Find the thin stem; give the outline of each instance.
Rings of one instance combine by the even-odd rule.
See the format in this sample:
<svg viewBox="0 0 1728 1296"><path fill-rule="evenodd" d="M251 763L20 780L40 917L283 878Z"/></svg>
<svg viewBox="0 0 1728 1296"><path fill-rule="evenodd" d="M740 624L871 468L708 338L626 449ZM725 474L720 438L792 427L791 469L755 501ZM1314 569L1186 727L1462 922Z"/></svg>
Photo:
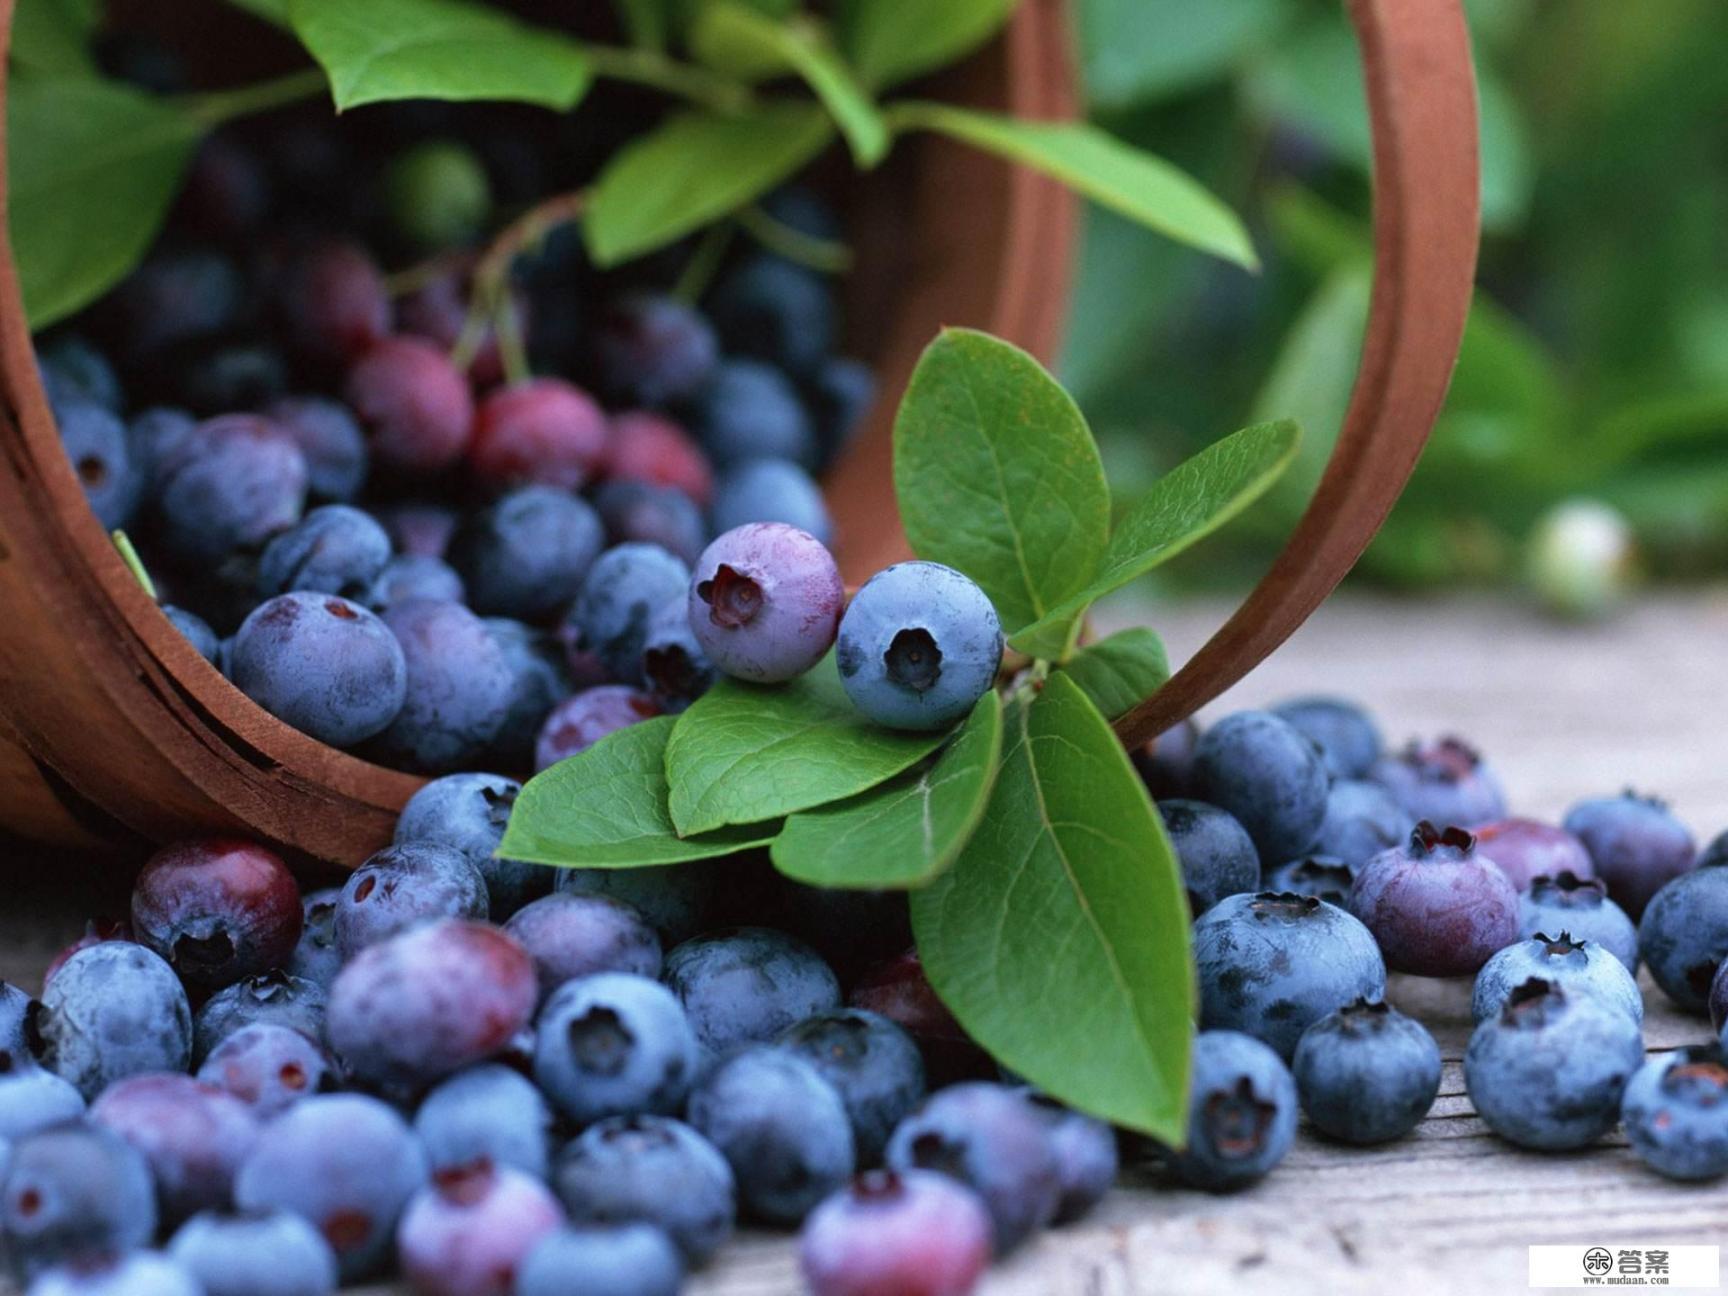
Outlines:
<svg viewBox="0 0 1728 1296"><path fill-rule="evenodd" d="M852 251L843 243L809 234L779 220L759 205L753 204L742 209L736 214L739 225L765 248L787 259L825 273L834 274L850 270L852 263Z"/></svg>
<svg viewBox="0 0 1728 1296"><path fill-rule="evenodd" d="M504 291L495 304L493 320L505 382L511 385L522 382L532 376L515 303L509 292Z"/></svg>
<svg viewBox="0 0 1728 1296"><path fill-rule="evenodd" d="M729 221L724 221L708 227L672 288L672 296L681 301L693 304L699 300L715 277L733 236L735 226Z"/></svg>
<svg viewBox="0 0 1728 1296"><path fill-rule="evenodd" d="M214 126L238 117L266 111L304 100L328 90L328 79L321 68L313 67L232 90L205 93L191 98L190 105L192 114L208 125Z"/></svg>
<svg viewBox="0 0 1728 1296"><path fill-rule="evenodd" d="M731 79L678 61L654 49L589 46L585 51L592 69L597 76L653 88L728 115L738 113L750 105L752 96L748 87Z"/></svg>

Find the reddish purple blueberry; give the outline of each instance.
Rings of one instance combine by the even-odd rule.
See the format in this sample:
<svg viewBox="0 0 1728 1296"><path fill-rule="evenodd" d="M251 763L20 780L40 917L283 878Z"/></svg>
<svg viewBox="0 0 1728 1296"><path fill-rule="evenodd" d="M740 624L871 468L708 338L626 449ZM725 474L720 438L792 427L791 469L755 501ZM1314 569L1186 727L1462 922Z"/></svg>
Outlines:
<svg viewBox="0 0 1728 1296"><path fill-rule="evenodd" d="M1406 846L1389 850L1369 861L1358 874L1352 890L1351 908L1376 938L1390 968L1425 976L1472 976L1498 951L1518 938L1519 894L1503 872L1476 853L1474 837L1462 829L1448 828L1443 832L1426 821L1418 824Z"/></svg>
<svg viewBox="0 0 1728 1296"><path fill-rule="evenodd" d="M514 914L503 929L526 949L534 963L543 999L568 980L601 972L624 972L657 979L663 962L659 937L633 908L618 900L600 896L559 893L537 899Z"/></svg>
<svg viewBox="0 0 1728 1296"><path fill-rule="evenodd" d="M813 667L834 643L844 602L844 588L832 554L814 537L782 523L756 523L737 528L718 537L701 555L688 586L688 613L691 627L713 665L725 673L757 684L789 680Z"/></svg>
<svg viewBox="0 0 1728 1296"><path fill-rule="evenodd" d="M585 689L564 700L546 716L536 743L535 768L540 771L583 752L611 734L662 714L662 709L653 697L630 686L614 684Z"/></svg>
<svg viewBox="0 0 1728 1296"><path fill-rule="evenodd" d="M419 338L399 335L381 338L368 349L347 373L346 398L368 433L372 456L379 464L403 474L425 476L454 466L469 448L475 411L467 379L456 370L445 351Z"/></svg>
<svg viewBox="0 0 1728 1296"><path fill-rule="evenodd" d="M801 1269L813 1296L962 1296L972 1290L991 1262L992 1220L976 1193L947 1175L913 1169L898 1173L885 1170L868 1171L822 1202L805 1221L799 1245Z"/></svg>
<svg viewBox="0 0 1728 1296"><path fill-rule="evenodd" d="M1608 887L1609 894L1636 922L1651 899L1668 882L1695 867L1696 849L1693 837L1663 801L1628 791L1619 796L1590 799L1574 805L1565 816L1562 826L1582 841L1595 866L1595 873Z"/></svg>
<svg viewBox="0 0 1728 1296"><path fill-rule="evenodd" d="M714 490L713 473L705 455L683 427L661 414L643 411L627 411L612 417L606 464L607 475L614 480L633 481L679 490L700 506L708 505Z"/></svg>
<svg viewBox="0 0 1728 1296"><path fill-rule="evenodd" d="M260 844L237 839L209 838L177 843L155 853L138 876L131 899L132 922L137 941L164 957L188 983L206 988L220 987L288 962L301 935L303 918L296 881L280 857Z"/></svg>
<svg viewBox="0 0 1728 1296"><path fill-rule="evenodd" d="M515 1169L483 1163L440 1171L410 1199L397 1227L397 1249L403 1275L421 1296L514 1296L517 1269L536 1244L563 1223L563 1214L555 1198L540 1181Z"/></svg>
<svg viewBox="0 0 1728 1296"><path fill-rule="evenodd" d="M221 1089L247 1104L262 1119L271 1119L299 1100L333 1087L337 1071L327 1053L313 1038L299 1030L273 1021L259 1021L244 1025L219 1041L209 1050L197 1072L198 1080Z"/></svg>
<svg viewBox="0 0 1728 1296"><path fill-rule="evenodd" d="M1473 827L1471 831L1476 838L1479 853L1498 866L1521 893L1527 891L1535 878L1569 872L1579 878L1593 877L1593 864L1582 842L1567 830L1526 818L1513 817Z"/></svg>
<svg viewBox="0 0 1728 1296"><path fill-rule="evenodd" d="M389 298L381 271L364 249L350 242L331 241L301 252L284 267L277 288L281 314L291 344L311 362L328 368L353 360L387 336L391 314Z"/></svg>
<svg viewBox="0 0 1728 1296"><path fill-rule="evenodd" d="M495 489L531 484L577 490L597 476L608 449L606 416L589 396L574 385L558 378L540 377L499 388L487 395L477 409L468 462L480 486Z"/></svg>
<svg viewBox="0 0 1728 1296"><path fill-rule="evenodd" d="M176 1224L200 1210L224 1208L229 1204L237 1168L256 1140L260 1126L259 1118L245 1102L221 1089L182 1074L147 1074L134 1076L111 1085L90 1108L89 1120L118 1134L142 1153L151 1169L158 1196L160 1219L167 1224Z"/></svg>

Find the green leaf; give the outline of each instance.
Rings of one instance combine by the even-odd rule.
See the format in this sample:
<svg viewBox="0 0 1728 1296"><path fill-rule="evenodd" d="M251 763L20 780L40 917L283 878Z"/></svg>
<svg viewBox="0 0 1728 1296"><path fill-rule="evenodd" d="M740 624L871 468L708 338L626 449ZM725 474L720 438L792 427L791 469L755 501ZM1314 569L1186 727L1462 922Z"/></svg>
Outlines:
<svg viewBox="0 0 1728 1296"><path fill-rule="evenodd" d="M1043 617L1086 585L1103 554L1108 534L1109 495L1098 453L1082 414L1067 393L1030 355L1007 343L977 331L948 328L925 351L912 376L894 427L894 477L900 512L912 548L921 557L953 566L978 582L992 600L1005 627L1013 631Z"/></svg>
<svg viewBox="0 0 1728 1296"><path fill-rule="evenodd" d="M204 129L199 121L179 107L122 84L97 79L19 78L10 89L8 108L10 234L30 326L37 330L94 300L135 266L158 231Z"/></svg>
<svg viewBox="0 0 1728 1296"><path fill-rule="evenodd" d="M97 6L78 0L18 0L12 21L9 57L15 67L35 74L72 77L98 75L89 48L89 41L100 14Z"/></svg>
<svg viewBox="0 0 1728 1296"><path fill-rule="evenodd" d="M791 69L805 80L834 118L861 167L872 167L886 154L890 141L887 126L870 97L841 58L829 47L820 29L808 19L779 22L739 0L712 0L701 10L692 37L692 48L705 63L752 80Z"/></svg>
<svg viewBox="0 0 1728 1296"><path fill-rule="evenodd" d="M785 685L759 686L722 678L678 719L665 753L671 817L681 835L687 836L734 824L751 824L819 806L861 793L907 769L939 746L945 735L894 731L872 724L854 708L845 693L831 652L815 668Z"/></svg>
<svg viewBox="0 0 1728 1296"><path fill-rule="evenodd" d="M1087 98L1093 107L1114 112L1184 92L1225 75L1256 50L1265 47L1293 14L1288 0L1208 0L1202 5L1189 0L1081 0L1078 6L1078 32Z"/></svg>
<svg viewBox="0 0 1728 1296"><path fill-rule="evenodd" d="M668 810L665 753L676 718L659 717L616 731L582 753L561 762L529 780L514 805L499 853L506 858L563 867L641 867L723 856L764 844L774 837L778 824L725 829L698 837L679 838Z"/></svg>
<svg viewBox="0 0 1728 1296"><path fill-rule="evenodd" d="M738 209L768 191L816 157L832 138L833 126L821 108L809 103L768 104L733 117L694 112L677 116L623 147L598 177L584 230L590 253L605 268L656 249Z"/></svg>
<svg viewBox="0 0 1728 1296"><path fill-rule="evenodd" d="M927 884L953 862L977 826L996 776L1002 743L1002 707L997 693L988 690L935 763L906 774L854 798L791 816L770 850L778 871L801 882L828 888L906 888Z"/></svg>
<svg viewBox="0 0 1728 1296"><path fill-rule="evenodd" d="M1189 911L1175 856L1146 791L1105 719L1071 680L1058 671L1034 701L1010 706L1002 767L982 823L950 871L910 897L916 944L933 987L969 1033L1001 1063L1064 1102L1106 1120L1179 1144L1184 1137L1194 983L1188 945Z"/></svg>
<svg viewBox="0 0 1728 1296"><path fill-rule="evenodd" d="M1082 649L1058 670L1083 691L1105 717L1114 720L1156 691L1168 680L1170 673L1166 650L1160 637L1150 629L1138 627L1120 631Z"/></svg>
<svg viewBox="0 0 1728 1296"><path fill-rule="evenodd" d="M560 33L523 24L494 6L452 0L289 0L289 12L295 32L327 73L338 112L372 102L406 99L521 101L563 111L571 108L584 96L592 76L580 44Z"/></svg>
<svg viewBox="0 0 1728 1296"><path fill-rule="evenodd" d="M1292 420L1251 425L1211 445L1158 479L1120 521L1095 576L1083 590L1010 639L1014 647L1035 656L1054 656L1062 651L1071 622L1087 605L1170 559L1220 527L1266 491L1295 457L1301 434Z"/></svg>
<svg viewBox="0 0 1728 1296"><path fill-rule="evenodd" d="M1164 159L1131 146L1095 126L1086 123L1029 121L921 101L902 101L889 109L890 125L897 129L921 129L937 132L1055 178L1085 196L1175 240L1250 269L1260 264L1245 226L1227 205L1187 174Z"/></svg>
<svg viewBox="0 0 1728 1296"><path fill-rule="evenodd" d="M841 0L839 23L843 49L866 82L877 87L892 85L952 63L987 41L1006 23L1018 0L946 0L933 4L928 0Z"/></svg>

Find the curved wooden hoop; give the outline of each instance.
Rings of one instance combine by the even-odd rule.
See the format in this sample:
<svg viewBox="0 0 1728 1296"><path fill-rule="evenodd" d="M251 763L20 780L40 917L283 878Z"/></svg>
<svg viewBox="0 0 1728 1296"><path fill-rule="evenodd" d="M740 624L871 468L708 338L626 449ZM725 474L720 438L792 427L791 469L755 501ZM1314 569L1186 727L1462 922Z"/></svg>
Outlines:
<svg viewBox="0 0 1728 1296"><path fill-rule="evenodd" d="M1290 636L1333 590L1367 547L1409 479L1442 405L1457 357L1472 294L1479 228L1479 187L1475 82L1461 0L1349 0L1360 42L1374 142L1375 266L1372 300L1359 372L1343 427L1320 485L1283 551L1237 612L1161 690L1115 722L1123 743L1137 747L1188 717L1241 679Z"/></svg>

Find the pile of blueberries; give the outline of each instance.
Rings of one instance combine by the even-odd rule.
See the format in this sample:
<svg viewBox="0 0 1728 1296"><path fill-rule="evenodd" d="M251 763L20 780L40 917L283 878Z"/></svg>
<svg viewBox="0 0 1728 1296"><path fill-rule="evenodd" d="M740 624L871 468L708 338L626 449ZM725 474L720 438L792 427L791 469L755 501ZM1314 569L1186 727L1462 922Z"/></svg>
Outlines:
<svg viewBox="0 0 1728 1296"><path fill-rule="evenodd" d="M623 721L684 708L714 675L682 614L692 567L712 538L747 523L786 523L827 543L832 525L814 478L849 438L873 398L871 371L837 352L838 302L825 275L762 248L735 246L698 307L666 287L686 248L622 276L594 272L567 225L514 259L501 319L469 308L483 238L557 180L569 142L545 127L484 130L433 105L380 105L339 130L320 117L278 126L263 140L221 134L203 150L160 246L104 300L38 340L42 376L71 463L103 524L129 531L176 627L249 698L315 739L414 772L542 768ZM832 213L806 189L789 187L766 202L774 221L821 239L838 233ZM506 377L506 356L519 351L533 376Z"/></svg>

